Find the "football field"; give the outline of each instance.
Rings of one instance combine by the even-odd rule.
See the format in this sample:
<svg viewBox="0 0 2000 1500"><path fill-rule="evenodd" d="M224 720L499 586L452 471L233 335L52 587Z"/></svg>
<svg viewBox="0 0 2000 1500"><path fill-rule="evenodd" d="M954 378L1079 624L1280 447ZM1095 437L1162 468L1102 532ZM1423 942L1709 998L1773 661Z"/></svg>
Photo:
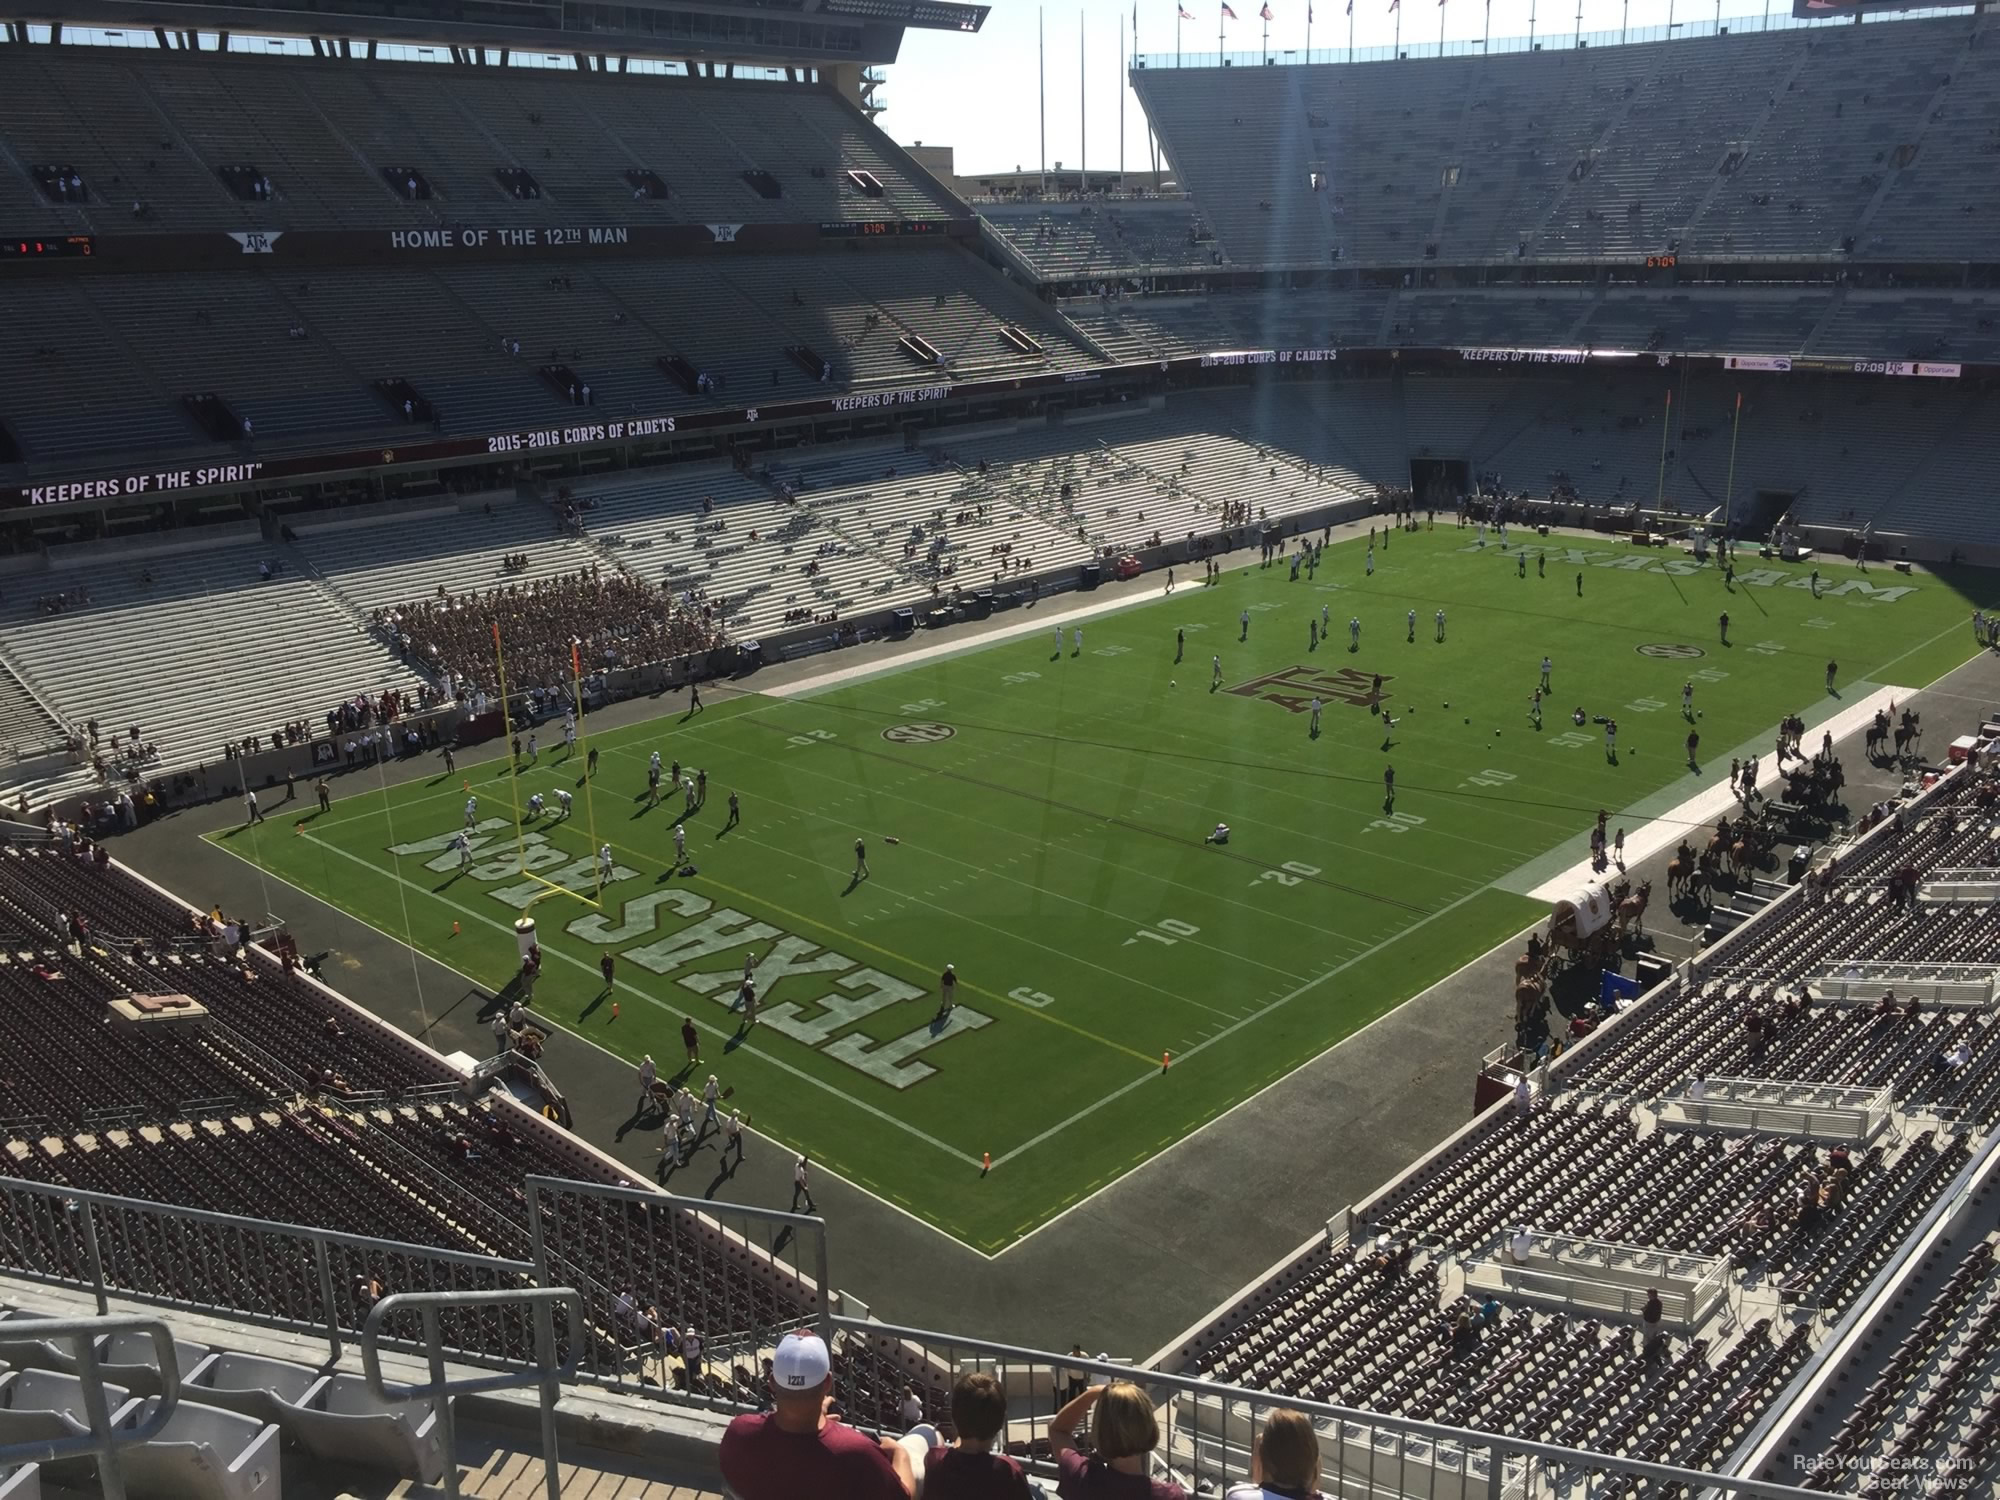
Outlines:
<svg viewBox="0 0 2000 1500"><path fill-rule="evenodd" d="M1051 619L1090 603L1067 595L993 622L1011 637L980 646L941 636L900 669L856 670L853 652L820 658L828 680L785 696L751 693L587 738L602 758L588 789L555 724L542 726L539 762L510 777L505 754L384 791L359 775L336 779L333 809L211 835L223 847L499 990L517 973L512 922L530 908L546 954L533 1011L623 1057L678 1069L684 1016L704 1035L696 1089L715 1071L756 1128L981 1251L992 1254L1547 912L1521 872L1586 832L1600 806L1631 826L1722 778L1739 750L1768 755L1777 717L1795 709L1815 724L1878 684L1926 685L1973 654L1969 601L1947 578L1821 563L1817 596L1806 568L1742 561L1730 589L1714 567L1604 539L1532 541L1523 577L1516 553L1445 528L1378 544L1370 574L1362 541L1327 548L1316 576L1239 565L1205 588L1186 567L1172 596L1110 608L1055 641ZM683 819L679 793L646 804L648 755L707 772L707 802ZM573 793L573 815L529 821L517 842L516 797ZM747 955L755 954L758 1023L746 1031L734 1006ZM1692 680L1703 765L1687 767L1680 689ZM448 845L465 821L466 781L478 799L472 868ZM1505 1042L1510 995L1463 1022ZM1539 733L1527 713L1545 653L1554 671ZM1615 761L1596 723L1571 724L1575 708L1619 721ZM939 973L953 964L958 1008L939 1020ZM684 822L691 873L672 871L675 823ZM596 846L607 841L615 864L599 896ZM1300 1143L1302 1161L1341 1150L1329 1140ZM613 952L617 979L607 995L598 967ZM1378 673L1390 725L1368 702Z"/></svg>

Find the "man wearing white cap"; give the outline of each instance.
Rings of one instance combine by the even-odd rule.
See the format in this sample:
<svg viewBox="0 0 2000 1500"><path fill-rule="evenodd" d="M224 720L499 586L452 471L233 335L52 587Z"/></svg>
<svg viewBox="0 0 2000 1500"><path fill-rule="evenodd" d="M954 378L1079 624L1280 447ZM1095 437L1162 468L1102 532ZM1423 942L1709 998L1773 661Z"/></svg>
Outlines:
<svg viewBox="0 0 2000 1500"><path fill-rule="evenodd" d="M720 1444L720 1464L727 1486L741 1500L801 1500L805 1497L838 1497L842 1500L911 1500L921 1483L914 1443L870 1439L831 1416L831 1366L827 1346L815 1333L800 1331L783 1336L770 1359L773 1412L741 1415L731 1422Z"/></svg>

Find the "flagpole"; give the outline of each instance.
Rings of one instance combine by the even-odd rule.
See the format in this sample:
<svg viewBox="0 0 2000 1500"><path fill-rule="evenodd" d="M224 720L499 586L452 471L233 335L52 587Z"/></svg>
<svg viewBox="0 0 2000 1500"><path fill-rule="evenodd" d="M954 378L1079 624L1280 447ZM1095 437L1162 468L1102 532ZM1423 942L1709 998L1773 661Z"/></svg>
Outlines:
<svg viewBox="0 0 2000 1500"><path fill-rule="evenodd" d="M1355 37L1355 28L1353 0L1348 0L1347 11L1347 16L1349 23L1348 55L1347 59L1350 64L1354 61Z"/></svg>
<svg viewBox="0 0 2000 1500"><path fill-rule="evenodd" d="M1307 18L1305 32L1305 62L1310 65L1311 57L1311 48L1310 44L1312 21L1313 17L1312 6L1309 0L1307 8Z"/></svg>
<svg viewBox="0 0 2000 1500"><path fill-rule="evenodd" d="M1482 50L1490 48L1490 21L1492 0L1486 0L1485 7L1485 19L1482 37Z"/></svg>
<svg viewBox="0 0 2000 1500"><path fill-rule="evenodd" d="M1400 35L1401 15L1400 2L1395 7L1396 17L1394 39L1392 47L1392 52L1396 57L1400 58Z"/></svg>
<svg viewBox="0 0 2000 1500"><path fill-rule="evenodd" d="M1079 79L1080 101L1080 193L1087 197L1087 81L1085 35L1085 13L1080 7L1079 16Z"/></svg>
<svg viewBox="0 0 2000 1500"><path fill-rule="evenodd" d="M1046 124L1046 64L1045 7L1038 9L1038 70L1041 155L1040 160L1041 190L1045 197L1048 188L1047 175Z"/></svg>
<svg viewBox="0 0 2000 1500"><path fill-rule="evenodd" d="M1125 60L1128 56L1126 44L1125 19L1120 15L1120 50L1117 96L1120 105L1119 116L1119 171L1121 182L1126 169L1126 146L1125 142L1126 108L1125 87L1126 83ZM1133 39L1136 43L1136 26Z"/></svg>
<svg viewBox="0 0 2000 1500"><path fill-rule="evenodd" d="M1268 54L1269 20L1264 20L1262 24L1261 61L1264 65L1268 65ZM1264 7L1264 12L1268 15L1268 5Z"/></svg>
<svg viewBox="0 0 2000 1500"><path fill-rule="evenodd" d="M1440 27L1439 46L1439 57L1444 56L1445 25L1446 19L1446 0L1439 0Z"/></svg>
<svg viewBox="0 0 2000 1500"><path fill-rule="evenodd" d="M1225 38L1224 17L1227 11L1219 8L1218 15L1218 65L1222 64L1225 54Z"/></svg>
<svg viewBox="0 0 2000 1500"><path fill-rule="evenodd" d="M1048 6L1043 6L1036 13L1034 28L1036 32L1036 45L1040 50L1040 79L1042 83L1042 196L1048 196Z"/></svg>
<svg viewBox="0 0 2000 1500"><path fill-rule="evenodd" d="M1182 11L1177 7L1176 30L1176 67L1180 67L1182 54L1181 37Z"/></svg>

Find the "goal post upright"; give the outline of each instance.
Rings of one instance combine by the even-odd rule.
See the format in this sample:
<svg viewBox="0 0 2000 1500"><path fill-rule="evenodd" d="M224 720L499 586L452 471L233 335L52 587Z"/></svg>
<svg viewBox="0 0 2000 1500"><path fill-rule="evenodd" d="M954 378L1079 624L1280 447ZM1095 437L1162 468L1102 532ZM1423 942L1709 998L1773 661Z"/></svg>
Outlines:
<svg viewBox="0 0 2000 1500"><path fill-rule="evenodd" d="M588 732L582 681L579 644L573 637L570 643L572 664L572 700L578 728L578 745L585 758L586 771L583 780L584 785L588 834L588 854L595 861L600 847L594 817L594 777L590 774ZM600 865L596 879L596 898L601 902L604 886L603 872Z"/></svg>
<svg viewBox="0 0 2000 1500"><path fill-rule="evenodd" d="M491 624L502 715L502 736L508 762L508 791L513 813L517 855L522 871L526 874L526 851L518 786L519 766L516 752L500 625L496 619Z"/></svg>

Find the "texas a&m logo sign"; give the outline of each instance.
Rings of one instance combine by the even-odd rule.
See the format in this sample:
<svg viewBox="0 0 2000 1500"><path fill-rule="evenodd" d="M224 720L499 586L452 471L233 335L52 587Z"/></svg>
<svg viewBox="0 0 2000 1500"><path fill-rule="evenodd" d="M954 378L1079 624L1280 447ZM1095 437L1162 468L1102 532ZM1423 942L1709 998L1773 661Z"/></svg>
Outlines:
<svg viewBox="0 0 2000 1500"><path fill-rule="evenodd" d="M1316 697L1325 702L1342 702L1366 709L1373 700L1376 676L1353 667L1345 667L1330 672L1308 666L1294 665L1226 689L1231 694L1259 699L1283 706L1293 713L1309 713L1312 699ZM1385 686L1394 679L1386 674L1378 679Z"/></svg>

